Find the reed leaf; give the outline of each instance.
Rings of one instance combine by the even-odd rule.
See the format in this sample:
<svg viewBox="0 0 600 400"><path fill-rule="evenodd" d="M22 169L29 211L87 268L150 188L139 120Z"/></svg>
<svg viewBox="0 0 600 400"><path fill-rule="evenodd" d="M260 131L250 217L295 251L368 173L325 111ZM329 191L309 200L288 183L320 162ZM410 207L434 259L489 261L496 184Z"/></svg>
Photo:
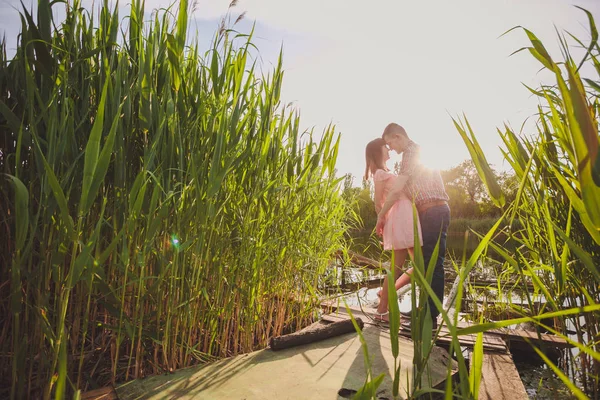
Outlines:
<svg viewBox="0 0 600 400"><path fill-rule="evenodd" d="M460 134L468 149L480 177L485 184L489 194L492 200L496 206L502 208L505 204L505 199L501 189L491 169L481 148L478 143L472 130L465 116L465 123L470 134L470 138L461 124L453 118L452 119L456 128Z"/></svg>

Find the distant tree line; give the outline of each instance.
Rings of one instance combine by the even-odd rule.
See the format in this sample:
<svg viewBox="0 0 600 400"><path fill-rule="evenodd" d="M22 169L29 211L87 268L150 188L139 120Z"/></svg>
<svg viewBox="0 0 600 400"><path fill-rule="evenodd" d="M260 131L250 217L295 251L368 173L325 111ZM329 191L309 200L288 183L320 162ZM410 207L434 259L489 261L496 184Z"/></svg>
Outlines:
<svg viewBox="0 0 600 400"><path fill-rule="evenodd" d="M456 219L460 218L477 219L496 217L500 215L501 210L494 205L490 199L485 186L479 176L473 161L469 159L462 162L458 165L447 170L440 171L445 184L447 192L450 198L449 203L452 213L452 217ZM516 195L519 183L514 174L506 172L499 172L494 170L495 176L503 191L507 203L512 202Z"/></svg>

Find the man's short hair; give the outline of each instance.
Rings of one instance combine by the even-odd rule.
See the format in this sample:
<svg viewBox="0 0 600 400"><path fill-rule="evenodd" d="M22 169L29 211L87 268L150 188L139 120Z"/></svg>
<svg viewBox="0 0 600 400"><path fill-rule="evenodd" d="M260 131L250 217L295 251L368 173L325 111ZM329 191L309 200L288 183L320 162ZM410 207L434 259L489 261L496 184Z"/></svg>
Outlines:
<svg viewBox="0 0 600 400"><path fill-rule="evenodd" d="M401 135L405 137L408 137L407 133L403 127L395 123L389 123L383 131L382 138L385 138L385 136L394 135Z"/></svg>

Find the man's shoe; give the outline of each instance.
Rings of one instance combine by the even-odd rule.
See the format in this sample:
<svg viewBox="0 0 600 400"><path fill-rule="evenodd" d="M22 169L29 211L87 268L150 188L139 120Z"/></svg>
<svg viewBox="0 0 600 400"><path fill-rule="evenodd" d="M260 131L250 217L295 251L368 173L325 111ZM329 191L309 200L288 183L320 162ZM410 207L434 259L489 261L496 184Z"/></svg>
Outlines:
<svg viewBox="0 0 600 400"><path fill-rule="evenodd" d="M407 331L411 331L412 329L412 320L408 319L409 320L403 320L401 323L401 329ZM432 331L437 331L438 324L437 323L437 319L434 319L432 322Z"/></svg>

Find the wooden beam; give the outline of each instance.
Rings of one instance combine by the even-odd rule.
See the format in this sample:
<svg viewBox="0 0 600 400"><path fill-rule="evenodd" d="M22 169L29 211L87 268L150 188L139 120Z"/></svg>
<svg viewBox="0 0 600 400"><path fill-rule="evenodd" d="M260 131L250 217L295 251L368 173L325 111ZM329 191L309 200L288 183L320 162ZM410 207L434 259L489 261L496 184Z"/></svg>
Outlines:
<svg viewBox="0 0 600 400"><path fill-rule="evenodd" d="M339 321L328 324L313 324L307 329L286 335L270 338L270 348L274 351L276 351L292 347L311 343L348 333L355 332L355 328L351 320L347 320ZM360 318L356 318L356 322L360 329L364 328L364 323Z"/></svg>

